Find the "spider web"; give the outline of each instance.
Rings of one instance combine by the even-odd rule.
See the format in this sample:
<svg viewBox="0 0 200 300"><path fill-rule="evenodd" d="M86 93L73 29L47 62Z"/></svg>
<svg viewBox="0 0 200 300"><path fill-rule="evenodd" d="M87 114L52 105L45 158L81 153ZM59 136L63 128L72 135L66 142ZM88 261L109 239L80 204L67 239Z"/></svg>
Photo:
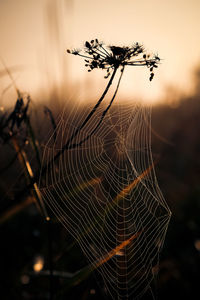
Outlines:
<svg viewBox="0 0 200 300"><path fill-rule="evenodd" d="M65 150L53 164L49 164L47 170L40 183L40 190L44 200L57 217L78 242L81 248L91 264L92 270L97 269L101 274L104 281L104 290L114 299L140 299L147 291L151 291L151 285L156 274L160 251L163 244L171 213L158 186L154 170L154 164L152 160L150 127L151 121L151 108L137 104L125 105L115 104L109 111L101 125L95 133L78 148ZM82 122L90 109L82 110L75 105L68 111L63 111L58 122L56 132L56 140L53 133L44 147L43 165L47 165L64 146L71 135ZM95 127L98 123L105 108L101 106L84 128L79 133L73 142L78 143L86 137Z"/></svg>

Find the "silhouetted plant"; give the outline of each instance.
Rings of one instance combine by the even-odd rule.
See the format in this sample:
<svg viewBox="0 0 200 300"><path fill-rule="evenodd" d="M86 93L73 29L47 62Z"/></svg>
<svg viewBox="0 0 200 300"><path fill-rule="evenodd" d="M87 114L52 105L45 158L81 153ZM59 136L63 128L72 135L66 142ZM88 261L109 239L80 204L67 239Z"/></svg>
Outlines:
<svg viewBox="0 0 200 300"><path fill-rule="evenodd" d="M155 55L152 56L146 53L144 47L138 43L136 43L131 47L126 47L112 46L104 47L102 43L95 39L90 42L86 41L85 44L84 53L83 55L81 50L67 50L67 52L77 56L83 57L86 63L85 66L89 68L88 70L89 72L96 68L98 69L106 70L107 74L103 77L106 78L111 77L102 95L86 118L84 122L77 129L72 135L68 142L66 143L65 148L74 148L80 145L91 137L98 128L102 122L106 114L110 108L115 98L118 91L122 76L125 66L146 66L150 71L150 75L149 80L151 81L154 76L153 70L158 67L158 63L160 62L160 58ZM99 122L89 135L77 144L70 144L70 143L84 126L86 125L94 113L105 97L112 83L117 71L121 66L121 74L118 81L116 89L110 102L106 109L103 112ZM112 75L111 70L113 70Z"/></svg>
<svg viewBox="0 0 200 300"><path fill-rule="evenodd" d="M87 116L80 126L75 130L62 148L47 165L42 169L42 173L46 172L47 168L51 166L63 153L66 149L72 149L76 148L80 146L92 136L99 127L103 120L106 114L110 108L117 94L125 66L146 66L150 71L150 75L149 80L151 81L154 76L153 70L158 67L160 60L159 56L147 54L143 46L136 42L132 47L124 47L114 46L104 47L102 43L95 39L90 42L86 41L85 44L84 53L83 55L81 50L67 50L67 53L83 57L86 63L85 66L89 68L88 70L89 72L96 68L106 70L107 74L104 78L110 77L109 81L102 95ZM118 80L117 86L108 106L106 108L102 113L101 117L98 123L92 131L83 139L77 143L73 143L73 141L80 131L84 128L96 111L104 99L110 88L117 71L121 67L121 74Z"/></svg>
<svg viewBox="0 0 200 300"><path fill-rule="evenodd" d="M154 76L153 69L158 67L158 63L160 62L160 58L156 55L152 56L146 53L144 47L138 43L136 43L130 47L126 47L112 46L104 47L102 43L95 39L90 42L86 41L84 50L85 54L84 54L79 50L72 50L72 51L68 49L67 52L74 55L78 55L84 58L86 63L85 66L89 68L88 70L89 72L96 68L99 68L107 71L107 75L103 78L107 78L111 75L110 70L113 69L118 69L120 66L124 68L126 66L147 66L150 71L150 76L149 80L151 81Z"/></svg>

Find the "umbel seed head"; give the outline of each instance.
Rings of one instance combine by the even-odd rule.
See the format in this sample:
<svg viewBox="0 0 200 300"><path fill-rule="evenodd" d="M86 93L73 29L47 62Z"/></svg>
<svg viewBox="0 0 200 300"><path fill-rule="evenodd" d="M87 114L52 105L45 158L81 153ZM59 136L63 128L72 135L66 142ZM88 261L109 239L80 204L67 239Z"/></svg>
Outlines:
<svg viewBox="0 0 200 300"><path fill-rule="evenodd" d="M129 47L125 46L123 47L117 46L111 45L113 46L103 46L103 43L98 41L98 39L94 39L89 42L87 41L85 42L85 46L83 50L79 50L75 49L71 51L71 50L67 49L67 53L80 56L84 58L85 62L85 66L88 68L88 72L91 72L92 70L97 68L106 70L106 74L103 78L108 78L110 75L110 69L116 69L120 67L131 66L146 66L150 71L150 75L149 80L151 81L154 76L153 70L158 67L159 61L160 63L160 58L156 55L150 55L146 53L144 47L138 43L133 44L133 46Z"/></svg>

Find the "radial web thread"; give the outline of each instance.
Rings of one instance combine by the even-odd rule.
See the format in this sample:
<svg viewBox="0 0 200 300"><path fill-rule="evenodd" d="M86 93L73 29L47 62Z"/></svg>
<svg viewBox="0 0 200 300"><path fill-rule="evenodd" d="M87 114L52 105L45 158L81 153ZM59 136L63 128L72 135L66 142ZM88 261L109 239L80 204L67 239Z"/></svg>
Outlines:
<svg viewBox="0 0 200 300"><path fill-rule="evenodd" d="M100 272L102 276L106 293L113 299L139 299L151 288L151 284L155 276L159 258L159 254L163 244L171 213L163 197L158 185L155 174L151 151L151 108L136 104L126 105L115 104L109 111L100 127L90 138L78 148L65 150L54 163L49 165L40 183L40 191L45 202L79 244L92 267ZM44 147L43 165L48 164L63 147L73 132L83 121L86 114L75 107L70 113L63 112L57 124L56 137L53 133ZM90 121L79 133L73 142L78 143L88 135L98 123L105 108L101 107Z"/></svg>

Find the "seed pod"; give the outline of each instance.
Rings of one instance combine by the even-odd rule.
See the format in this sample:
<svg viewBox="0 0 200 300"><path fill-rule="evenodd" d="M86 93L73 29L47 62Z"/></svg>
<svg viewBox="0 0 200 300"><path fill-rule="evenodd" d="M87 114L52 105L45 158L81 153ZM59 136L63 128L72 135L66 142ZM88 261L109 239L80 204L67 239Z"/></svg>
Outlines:
<svg viewBox="0 0 200 300"><path fill-rule="evenodd" d="M86 40L85 45L88 49L91 49L91 46L89 42L87 41Z"/></svg>
<svg viewBox="0 0 200 300"><path fill-rule="evenodd" d="M149 81L150 80L151 82L154 76L154 75L153 71L150 75Z"/></svg>

